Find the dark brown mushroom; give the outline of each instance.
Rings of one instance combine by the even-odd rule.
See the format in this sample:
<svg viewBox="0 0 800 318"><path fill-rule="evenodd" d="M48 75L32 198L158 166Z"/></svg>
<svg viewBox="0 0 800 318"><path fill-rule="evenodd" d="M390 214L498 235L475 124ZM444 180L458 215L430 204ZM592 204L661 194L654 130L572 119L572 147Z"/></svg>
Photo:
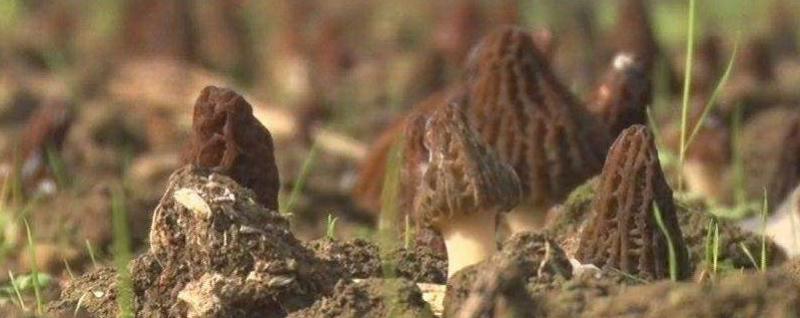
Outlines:
<svg viewBox="0 0 800 318"><path fill-rule="evenodd" d="M512 168L501 161L471 130L463 113L458 108L458 104L453 103L435 111L424 123L421 146L427 154L425 160L416 164L412 169L419 171L419 182L414 201L415 217L418 223L428 225L436 229L443 236L448 254L448 277L464 267L481 261L496 252L495 232L498 213L510 210L519 202L521 195L520 183Z"/></svg>
<svg viewBox="0 0 800 318"><path fill-rule="evenodd" d="M557 79L546 60L536 48L530 34L520 29L507 27L494 31L481 41L472 52L467 65L467 92L466 112L472 126L497 153L499 157L514 168L521 181L524 195L523 202L518 209L508 214L508 223L513 233L539 228L549 207L565 198L572 189L599 171L609 142L606 134L571 93Z"/></svg>
<svg viewBox="0 0 800 318"><path fill-rule="evenodd" d="M679 278L684 278L691 274L687 251L678 222L671 190L663 175L652 135L645 126L635 125L623 131L612 146L601 175L596 196L592 204L594 215L582 233L576 258L583 263L590 263L602 268L613 268L648 279L661 279L670 277L670 266L669 249L673 247L675 266ZM657 220L655 207L657 207L665 231L661 229Z"/></svg>
<svg viewBox="0 0 800 318"><path fill-rule="evenodd" d="M652 102L652 84L651 79L645 71L641 62L633 54L621 53L616 55L602 82L595 91L587 106L589 111L607 127L609 136L617 136L622 130L635 124L647 124L646 109Z"/></svg>
<svg viewBox="0 0 800 318"><path fill-rule="evenodd" d="M195 104L193 120L193 133L189 147L184 153L183 163L189 163L198 167L207 168L229 176L242 185L254 191L259 202L268 209L278 210L279 174L275 163L273 142L269 131L253 116L251 105L241 96L229 89L208 86L202 90Z"/></svg>

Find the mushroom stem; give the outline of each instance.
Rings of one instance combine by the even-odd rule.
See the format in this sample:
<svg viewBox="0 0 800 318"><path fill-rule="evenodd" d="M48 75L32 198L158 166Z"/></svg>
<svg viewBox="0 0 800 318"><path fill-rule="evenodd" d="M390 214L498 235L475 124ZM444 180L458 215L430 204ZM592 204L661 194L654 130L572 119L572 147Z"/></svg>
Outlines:
<svg viewBox="0 0 800 318"><path fill-rule="evenodd" d="M525 206L518 206L505 215L507 225L512 234L523 232L530 232L540 230L544 225L546 218L546 211L538 211L534 208Z"/></svg>
<svg viewBox="0 0 800 318"><path fill-rule="evenodd" d="M456 218L452 218L446 221L446 225L441 227L441 233L444 239L448 255L448 278L453 276L457 272L467 266L483 261L496 252L497 248L495 239L496 227L496 213L471 213Z"/></svg>
<svg viewBox="0 0 800 318"><path fill-rule="evenodd" d="M723 172L720 167L707 164L693 160L687 160L684 164L682 171L687 188L691 191L702 195L707 198L714 200L718 200L722 198L724 191L721 183Z"/></svg>

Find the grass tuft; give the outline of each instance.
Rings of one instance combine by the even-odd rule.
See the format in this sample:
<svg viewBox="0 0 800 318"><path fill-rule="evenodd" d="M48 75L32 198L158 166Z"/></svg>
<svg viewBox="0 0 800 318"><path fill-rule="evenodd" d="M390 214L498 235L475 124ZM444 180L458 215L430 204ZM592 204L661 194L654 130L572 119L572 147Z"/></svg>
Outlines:
<svg viewBox="0 0 800 318"><path fill-rule="evenodd" d="M332 240L336 239L335 238L335 228L338 218L333 216L332 214L328 214L327 218L326 227L326 238Z"/></svg>

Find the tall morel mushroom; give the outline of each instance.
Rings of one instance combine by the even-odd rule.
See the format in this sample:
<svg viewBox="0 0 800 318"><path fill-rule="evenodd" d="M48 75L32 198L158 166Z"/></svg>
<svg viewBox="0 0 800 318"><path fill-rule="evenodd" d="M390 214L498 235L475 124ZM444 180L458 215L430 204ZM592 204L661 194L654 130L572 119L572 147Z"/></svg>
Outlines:
<svg viewBox="0 0 800 318"><path fill-rule="evenodd" d="M189 147L184 153L183 163L213 170L231 177L240 184L253 190L256 194L257 201L268 209L278 210L277 196L279 189L279 175L274 159L272 138L269 132L253 115L251 105L241 96L229 89L208 86L201 91L194 108L193 123L193 133Z"/></svg>
<svg viewBox="0 0 800 318"><path fill-rule="evenodd" d="M596 196L592 204L593 216L581 235L577 258L581 263L590 263L602 268L614 268L647 279L661 279L670 277L670 265L674 267L679 278L686 278L690 273L688 255L678 223L671 190L664 177L658 159L653 137L645 126L635 125L623 131L611 148L601 175ZM674 255L674 263L670 264L670 247Z"/></svg>
<svg viewBox="0 0 800 318"><path fill-rule="evenodd" d="M542 225L546 211L554 204L564 199L572 189L599 171L609 142L605 133L573 95L558 81L546 60L536 48L530 34L516 28L502 28L490 34L479 43L473 51L467 64L467 84L468 88L466 110L471 125L498 154L500 158L513 167L520 179L524 195L522 204L508 215L508 223L513 233L537 229Z"/></svg>
<svg viewBox="0 0 800 318"><path fill-rule="evenodd" d="M588 110L607 127L609 136L616 136L624 129L635 124L646 124L646 107L652 103L652 89L651 80L638 58L631 54L621 53L616 55L602 82L595 91L587 106Z"/></svg>
<svg viewBox="0 0 800 318"><path fill-rule="evenodd" d="M496 156L471 130L464 115L455 103L441 108L432 114L423 125L422 146L427 154L427 159L418 163L419 175L419 186L414 199L414 211L418 223L429 225L441 233L444 239L447 250L449 263L448 276L452 276L457 271L464 267L481 261L496 251L495 235L497 214L511 209L519 202L521 195L520 182L510 167L501 161Z"/></svg>

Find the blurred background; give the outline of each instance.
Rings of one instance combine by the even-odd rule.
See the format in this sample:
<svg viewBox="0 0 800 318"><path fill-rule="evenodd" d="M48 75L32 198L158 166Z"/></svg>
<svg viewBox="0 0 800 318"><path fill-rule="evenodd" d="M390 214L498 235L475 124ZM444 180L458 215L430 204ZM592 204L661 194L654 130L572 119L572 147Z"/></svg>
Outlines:
<svg viewBox="0 0 800 318"><path fill-rule="evenodd" d="M107 260L113 234L111 221L112 207L125 208L134 249L140 249L145 241L151 212L160 198L190 133L192 108L200 89L207 85L232 87L246 97L273 135L282 184L281 204L299 238L312 239L325 235L327 216L337 219L335 235L342 238L373 238L378 207L370 199L352 195L354 188L382 184L382 176L367 178L358 173L379 135L422 100L446 90L462 79L464 61L474 43L499 25L517 25L550 44L552 64L560 80L582 100L589 101L615 55L631 35L651 31L658 49L652 72L654 101L650 108L663 138L662 161L668 171L678 151L670 140L680 110L687 33L688 1L489 0L360 0L338 1L308 0L221 0L217 1L161 0L85 0L40 1L4 0L0 2L0 142L2 189L0 200L0 272L27 273L33 263L53 277L65 275L65 268L78 272L93 262ZM688 156L710 168L734 165L737 151L730 138L749 122L779 130L800 101L798 55L800 2L789 0L701 0L697 5L692 100L693 114L701 113L724 70L737 42L740 49L730 77L718 97L713 117L721 124L704 129ZM722 193L700 193L721 206L745 205L760 198L772 161L755 159L741 163L750 180ZM753 150L769 139L779 144L784 135L763 136L768 128L753 128ZM760 120L756 115L769 107L785 111ZM751 158L767 158L776 147L767 147ZM29 222L33 235L29 243L24 221ZM25 250L33 244L36 260Z"/></svg>

